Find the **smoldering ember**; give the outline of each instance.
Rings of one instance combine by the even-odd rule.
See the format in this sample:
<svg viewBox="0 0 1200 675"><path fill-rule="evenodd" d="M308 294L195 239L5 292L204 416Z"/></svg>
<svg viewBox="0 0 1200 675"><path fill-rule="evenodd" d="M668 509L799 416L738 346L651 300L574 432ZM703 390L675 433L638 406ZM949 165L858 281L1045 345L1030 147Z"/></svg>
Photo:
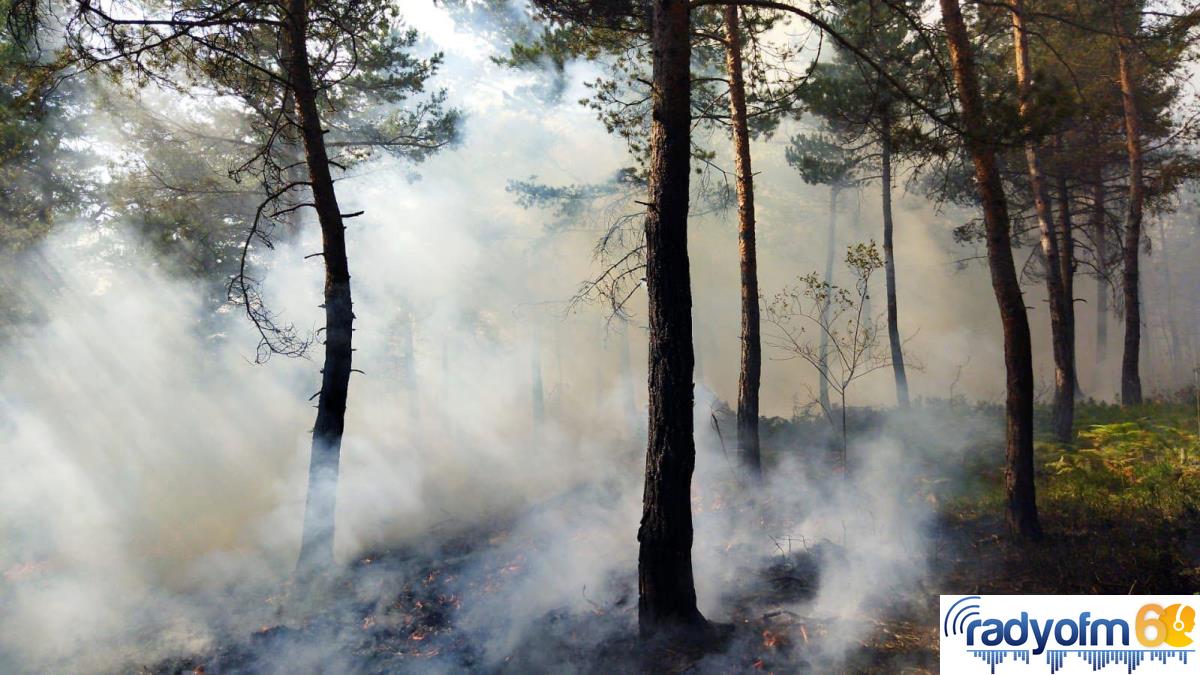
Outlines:
<svg viewBox="0 0 1200 675"><path fill-rule="evenodd" d="M0 673L538 673L691 672L938 673L941 594L1123 595L1200 593L1200 102L1197 98L1200 0L649 0L640 3L533 0L0 0L0 533Z"/></svg>

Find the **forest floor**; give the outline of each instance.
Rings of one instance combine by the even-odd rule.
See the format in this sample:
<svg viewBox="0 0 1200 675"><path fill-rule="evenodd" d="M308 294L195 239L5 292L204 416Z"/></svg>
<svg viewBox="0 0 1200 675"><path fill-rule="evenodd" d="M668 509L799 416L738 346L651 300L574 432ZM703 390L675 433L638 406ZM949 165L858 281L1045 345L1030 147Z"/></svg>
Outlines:
<svg viewBox="0 0 1200 675"><path fill-rule="evenodd" d="M1003 518L1003 448L997 434L985 435L951 468L928 463L929 501L934 504L926 574L903 598L856 618L858 638L834 668L809 660L810 647L839 632L839 627L780 607L797 607L812 594L818 569L813 550L784 556L739 585L728 597L733 623L716 639L690 647L642 645L634 634L636 603L632 573L611 580L610 588L582 589L590 611L547 610L519 633L508 633L503 617L474 615L463 599L521 587L523 575L549 543L524 537L511 521L499 519L440 536L418 548L382 552L358 559L333 591L353 600L298 627L267 626L246 640L235 640L202 653L142 668L154 673L327 672L381 673L402 672L760 672L933 673L938 671L938 595L972 593L1123 594L1200 592L1200 462L1195 404L1161 402L1130 409L1085 402L1079 406L1074 442L1065 446L1038 439L1036 460L1039 507L1046 537L1041 543L1019 543L1009 537ZM807 429L777 422L765 435L767 448ZM953 412L979 416L999 426L998 410L978 405Z"/></svg>
<svg viewBox="0 0 1200 675"><path fill-rule="evenodd" d="M939 504L926 587L927 607L882 618L876 637L847 668L847 672L937 672L938 594L1191 594L1200 592L1200 447L1196 431L1200 418L1192 394L1185 393L1171 402L1158 402L1128 409L1089 402L1078 405L1073 443L1064 446L1039 437L1035 461L1039 511L1046 538L1038 543L1023 543L1010 538L1003 516L1003 468L983 454L967 458L974 465L968 475L976 484L960 484Z"/></svg>

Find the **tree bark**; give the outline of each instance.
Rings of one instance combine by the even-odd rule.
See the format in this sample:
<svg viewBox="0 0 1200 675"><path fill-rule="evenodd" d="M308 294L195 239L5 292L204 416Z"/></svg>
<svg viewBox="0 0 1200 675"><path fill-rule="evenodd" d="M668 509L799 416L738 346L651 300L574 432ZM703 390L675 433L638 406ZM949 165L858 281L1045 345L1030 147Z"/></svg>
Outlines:
<svg viewBox="0 0 1200 675"><path fill-rule="evenodd" d="M1037 513L1033 461L1033 368L1028 318L1012 254L1010 226L1006 199L995 159L995 150L986 137L987 121L980 92L970 40L958 0L940 0L942 13L965 133L964 139L973 161L976 182L984 217L989 268L1003 326L1006 373L1007 462L1006 468L1007 518L1010 528L1024 538L1040 539L1042 533Z"/></svg>
<svg viewBox="0 0 1200 675"><path fill-rule="evenodd" d="M294 95L314 204L322 234L322 255L325 266L324 300L325 318L325 353L317 415L312 434L309 480L301 547L297 567L297 576L304 579L332 566L337 482L352 357L353 310L343 220L337 200L325 145L307 49L307 8L305 0L289 0L286 7L284 45L290 83Z"/></svg>
<svg viewBox="0 0 1200 675"><path fill-rule="evenodd" d="M761 376L760 314L756 251L754 192L742 56L739 10L735 4L724 7L726 65L730 88L729 93L733 136L738 214L738 230L741 296L741 346L737 412L737 436L740 455L751 477L758 480L762 475L759 438L759 395Z"/></svg>
<svg viewBox="0 0 1200 675"><path fill-rule="evenodd" d="M832 185L830 189L827 241L827 250L824 279L827 288L832 284L836 247L837 213L840 194L842 188L838 185ZM828 360L830 348L828 333L823 329L819 339L819 347L818 360L820 373L818 394L819 398L819 403L824 413L829 416L832 424L832 413L828 383L829 369ZM823 326L828 326L831 303L831 297L827 294L821 307L821 322Z"/></svg>
<svg viewBox="0 0 1200 675"><path fill-rule="evenodd" d="M639 532L639 627L644 637L667 629L700 628L708 625L697 609L691 558L693 535L690 495L691 479L694 468L692 307L687 239L690 157L690 78L689 9L687 0L652 0L653 87L650 138L649 204L645 224L646 273L649 322L648 441L642 517Z"/></svg>
<svg viewBox="0 0 1200 675"><path fill-rule="evenodd" d="M1040 149L1031 134L1024 143L1027 171L1035 207L1045 268L1045 276L1050 314L1055 375L1055 390L1052 419L1052 430L1056 439L1063 443L1070 442L1074 403L1074 375L1070 354L1068 330L1066 326L1069 301L1064 293L1058 234L1052 208L1046 179L1043 172ZM1019 111L1025 133L1030 135L1033 114L1031 103L1032 77L1027 30L1025 26L1023 0L1012 0L1011 13Z"/></svg>
<svg viewBox="0 0 1200 675"><path fill-rule="evenodd" d="M1141 336L1141 316L1139 294L1139 254L1142 231L1144 196L1143 163L1140 122L1135 96L1136 89L1130 62L1131 41L1125 34L1122 18L1117 17L1119 77L1123 106L1129 167L1129 183L1128 206L1122 251L1123 271L1124 324L1125 328L1121 375L1121 400L1123 405L1134 405L1142 402L1142 393L1139 369L1139 355Z"/></svg>
<svg viewBox="0 0 1200 675"><path fill-rule="evenodd" d="M892 208L892 161L893 141L890 115L885 114L882 119L881 142L881 185L882 209L887 311L887 324L891 358L896 389L898 407L905 409L909 408L910 402L906 372L898 321L897 286L893 240L894 227Z"/></svg>
<svg viewBox="0 0 1200 675"><path fill-rule="evenodd" d="M1060 165L1056 181L1058 194L1059 220L1057 229L1061 283L1064 301L1062 332L1063 348L1066 353L1066 362L1070 367L1071 394L1074 399L1081 397L1081 389L1079 384L1077 360L1075 301L1074 296L1075 250L1072 207L1070 197L1070 188L1065 170ZM1072 419L1067 425L1068 433L1073 423L1074 405L1070 409Z"/></svg>

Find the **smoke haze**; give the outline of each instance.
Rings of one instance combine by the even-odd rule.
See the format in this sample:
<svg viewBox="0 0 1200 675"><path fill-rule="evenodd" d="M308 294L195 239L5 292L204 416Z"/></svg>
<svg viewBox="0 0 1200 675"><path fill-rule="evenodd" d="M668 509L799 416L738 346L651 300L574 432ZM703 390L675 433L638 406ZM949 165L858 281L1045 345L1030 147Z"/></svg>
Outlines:
<svg viewBox="0 0 1200 675"><path fill-rule="evenodd" d="M496 592L463 597L462 631L480 635L486 662L499 663L547 611L584 613L618 604L633 585L640 500L646 363L644 298L635 297L628 332L609 322L602 307L569 303L582 281L595 274L596 229L550 229L553 213L518 206L507 182L532 176L549 185L600 183L631 163L623 147L578 101L596 66L569 64L553 102L542 97L557 74L514 72L490 62L493 47L431 5L405 3L405 16L448 56L441 83L467 115L460 144L416 167L382 157L356 167L337 185L344 211L366 211L348 224L349 256L355 292L357 367L351 386L338 497L336 555L341 561L495 518L510 518L508 536L463 572L481 579L533 540L540 553L523 557L521 574ZM299 544L313 410L306 401L318 388L318 363L298 358L253 365L257 337L237 307L213 314L204 289L158 268L120 223L63 228L4 276L46 319L11 333L0 358L0 537L0 671L100 672L205 647L219 636L276 622L278 585L290 573ZM697 358L696 576L702 613L730 621L723 597L743 576L782 554L780 541L813 554L821 569L814 597L781 603L781 608L854 626L864 612L922 577L932 507L918 481L922 462L955 461L978 430L918 419L904 423L932 431L915 447L908 429L893 429L850 450L867 461L846 481L808 475L803 462L788 462L770 475L770 520L713 505L736 476L727 456L733 429L713 430L711 412L736 398L739 300L735 213L696 217L690 240ZM999 323L986 271L978 263L955 264L976 253L953 242L951 230L967 216L935 211L914 195L897 205L897 258L903 331L920 370L909 375L914 396L1003 401L1004 385ZM760 206L760 286L765 297L824 263L827 191L804 185L782 158L788 128L754 146ZM298 239L263 253L267 305L304 330L320 325L321 279L317 228L309 222ZM763 415L787 417L811 399L817 380L811 368L764 351ZM838 248L880 236L876 187L844 198ZM1044 289L1027 283L1039 380L1053 380ZM851 390L850 405L891 405L894 394L890 371L879 371ZM1085 394L1111 399L1117 385L1117 349L1099 377L1081 382ZM1176 288L1196 290L1195 256L1182 249L1173 259ZM822 645L823 658L835 659L867 629L844 629ZM1091 304L1080 303L1081 361L1093 358ZM634 626L637 599L609 618L615 631ZM546 419L537 424L533 374L539 374ZM721 163L726 142L712 139Z"/></svg>

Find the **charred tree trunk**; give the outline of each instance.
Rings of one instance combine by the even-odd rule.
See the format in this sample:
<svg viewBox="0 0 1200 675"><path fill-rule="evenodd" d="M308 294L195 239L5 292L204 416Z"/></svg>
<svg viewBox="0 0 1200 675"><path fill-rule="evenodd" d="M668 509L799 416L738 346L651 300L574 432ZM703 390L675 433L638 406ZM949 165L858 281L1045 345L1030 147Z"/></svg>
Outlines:
<svg viewBox="0 0 1200 675"><path fill-rule="evenodd" d="M986 134L987 121L980 92L970 40L958 0L940 0L943 23L947 38L965 133L964 140L973 160L976 183L984 215L989 268L1003 326L1006 373L1007 462L1006 468L1007 517L1010 528L1026 539L1039 539L1042 534L1037 511L1034 480L1033 451L1033 368L1028 318L1012 254L1010 226L1006 199L995 159L995 151Z"/></svg>
<svg viewBox="0 0 1200 675"><path fill-rule="evenodd" d="M1130 50L1131 42L1122 29L1122 20L1117 18L1119 78L1124 112L1129 171L1129 185L1128 206L1122 250L1124 314L1124 338L1121 377L1121 401L1124 406L1142 403L1142 393L1139 368L1141 333L1141 318L1139 288L1139 254L1142 231L1144 197L1143 162L1140 119L1135 97L1136 87L1133 78Z"/></svg>
<svg viewBox="0 0 1200 675"><path fill-rule="evenodd" d="M827 241L827 250L824 279L827 288L832 284L836 247L837 213L841 188L838 184L830 187ZM822 329L819 341L818 363L820 372L818 393L820 405L825 415L829 416L832 425L832 411L829 393L829 385L827 380L829 373L828 359L830 350L828 332ZM821 322L822 326L828 326L831 303L831 297L827 294L821 307Z"/></svg>
<svg viewBox="0 0 1200 675"><path fill-rule="evenodd" d="M881 144L881 185L882 209L887 311L887 325L898 407L907 409L910 403L906 372L898 322L897 285L894 255L893 235L894 231L892 208L892 147L893 143L890 117L885 114L882 121Z"/></svg>
<svg viewBox="0 0 1200 675"><path fill-rule="evenodd" d="M1052 430L1056 439L1064 443L1069 442L1073 420L1074 396L1074 376L1068 343L1067 316L1068 300L1064 293L1059 245L1060 240L1052 210L1047 182L1043 172L1040 149L1031 135L1025 142L1025 154L1027 169L1040 235L1040 242L1045 264L1045 275L1051 322L1053 351L1055 366L1055 390L1052 420ZM1028 46L1028 37L1023 14L1023 0L1012 0L1011 18L1012 22L1019 111L1026 133L1031 134L1032 110L1031 106L1032 70Z"/></svg>
<svg viewBox="0 0 1200 675"><path fill-rule="evenodd" d="M1139 368L1139 382L1141 367L1148 366L1151 362L1152 336L1150 332L1150 319L1147 312L1143 309L1147 307L1145 285L1141 283L1140 273L1139 273L1138 296L1139 314L1141 318L1139 329L1139 354L1138 358Z"/></svg>
<svg viewBox="0 0 1200 675"><path fill-rule="evenodd" d="M653 88L650 139L649 205L645 222L645 246L649 325L648 437L642 518L639 530L639 626L644 637L670 629L699 629L708 625L697 608L691 558L693 536L690 491L695 458L693 431L693 381L692 306L687 239L690 157L690 43L688 0L653 0L652 9Z"/></svg>
<svg viewBox="0 0 1200 675"><path fill-rule="evenodd" d="M741 457L752 478L762 478L759 437L759 395L761 376L760 312L756 252L754 190L742 59L739 10L736 5L727 5L724 10L726 38L726 64L730 87L730 101L734 148L739 225L738 229L741 296L741 345L737 413L737 438Z"/></svg>
<svg viewBox="0 0 1200 675"><path fill-rule="evenodd" d="M286 29L284 39L290 84L294 95L314 204L322 234L322 255L325 267L324 300L325 320L325 355L315 424L313 428L308 489L297 575L303 579L332 566L337 482L349 380L351 375L353 314L343 218L336 198L307 50L307 8L305 0L289 0L285 14Z"/></svg>
<svg viewBox="0 0 1200 675"><path fill-rule="evenodd" d="M1071 389L1072 397L1078 399L1081 395L1077 364L1075 303L1074 298L1075 250L1070 187L1065 171L1060 166L1057 177L1057 185L1059 212L1059 221L1057 227L1061 284L1064 301L1063 306L1063 348L1066 352L1066 363L1070 366ZM1072 405L1071 412L1072 420L1067 426L1068 433L1070 432L1074 409Z"/></svg>

